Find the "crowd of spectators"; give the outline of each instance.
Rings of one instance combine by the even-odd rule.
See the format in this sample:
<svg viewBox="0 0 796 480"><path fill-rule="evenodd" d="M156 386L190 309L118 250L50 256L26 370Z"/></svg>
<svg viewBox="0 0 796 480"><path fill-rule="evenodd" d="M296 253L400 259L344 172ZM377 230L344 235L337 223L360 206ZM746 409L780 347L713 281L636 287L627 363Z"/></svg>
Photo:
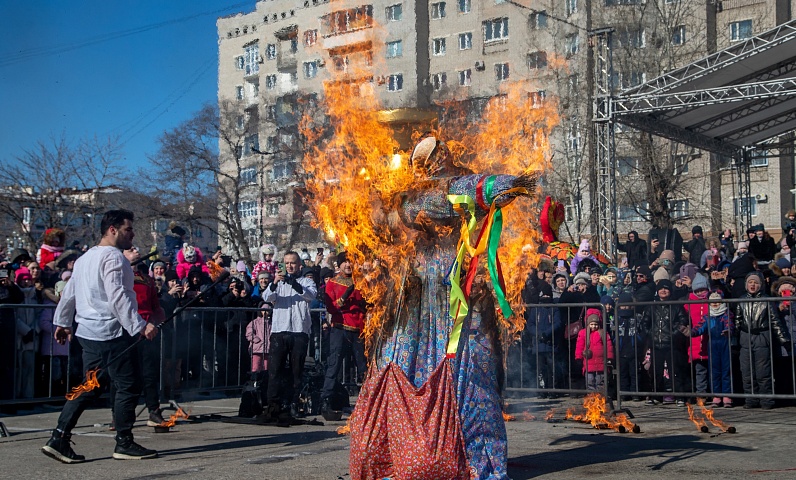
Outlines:
<svg viewBox="0 0 796 480"><path fill-rule="evenodd" d="M589 250L588 242L582 242L572 261L542 259L529 275L524 291L526 325L520 340L508 353L523 366L523 376L509 374L509 385L538 388L542 397L561 395L563 390L602 390L608 382L610 392L622 391L623 400L684 406L689 399L702 398L716 406L730 407L743 404L745 408L772 408L776 403L771 394L794 394L794 344L796 321L789 297L796 293L796 279L792 275L792 252L796 245L796 212L789 211L781 240L775 243L762 224L749 229L737 241L729 228L707 239L701 226L695 225L687 242L676 231L654 230L644 239L632 230L624 243L616 236L616 247L621 253L617 267L599 264ZM618 377L609 374L618 367Z"/></svg>
<svg viewBox="0 0 796 480"><path fill-rule="evenodd" d="M170 225L171 241L164 251L140 262L133 261L147 253L137 248L124 252L136 270L136 282L151 285L166 318L195 297L200 297L191 307L207 307L211 309L190 308L179 314L163 328L156 353L162 360L160 375L161 386L168 399L174 390L186 387L214 387L243 384L252 376L267 386L272 328L273 297L271 286L285 274L284 265L276 260L276 248L272 245L260 246L256 261L249 259L230 259L220 248L207 257L199 248L184 242L176 248L174 241L183 239L180 226ZM74 341L61 345L53 341L52 317L75 262L87 247L60 248L65 239L61 232L54 232L35 256L25 249L0 250L0 371L0 400L50 397L63 395L69 386L79 385L83 379L79 341ZM319 248L313 259L306 249L296 254L297 264L292 266L292 277L312 291L324 292L325 283L339 273L335 255ZM312 312L315 320L307 330L309 354L320 364L326 360L332 323L325 313ZM283 394L286 403L295 403L295 391L301 385L291 385ZM312 308L324 308L326 295L320 294L310 302ZM213 284L226 269L230 274L226 280ZM286 370L291 362L282 357Z"/></svg>

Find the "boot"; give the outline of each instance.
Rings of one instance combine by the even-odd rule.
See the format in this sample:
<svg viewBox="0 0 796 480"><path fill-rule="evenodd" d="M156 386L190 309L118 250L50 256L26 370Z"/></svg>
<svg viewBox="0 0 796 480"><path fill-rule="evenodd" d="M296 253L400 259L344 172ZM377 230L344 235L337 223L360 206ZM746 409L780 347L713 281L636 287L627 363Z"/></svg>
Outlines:
<svg viewBox="0 0 796 480"><path fill-rule="evenodd" d="M132 435L126 436L116 436L117 444L114 450L113 457L114 459L127 460L135 460L155 458L158 456L158 451L147 449L134 442Z"/></svg>
<svg viewBox="0 0 796 480"><path fill-rule="evenodd" d="M67 464L78 463L85 461L85 456L76 454L71 447L71 433L66 433L54 430L51 437L46 444L42 447L42 451L45 455Z"/></svg>

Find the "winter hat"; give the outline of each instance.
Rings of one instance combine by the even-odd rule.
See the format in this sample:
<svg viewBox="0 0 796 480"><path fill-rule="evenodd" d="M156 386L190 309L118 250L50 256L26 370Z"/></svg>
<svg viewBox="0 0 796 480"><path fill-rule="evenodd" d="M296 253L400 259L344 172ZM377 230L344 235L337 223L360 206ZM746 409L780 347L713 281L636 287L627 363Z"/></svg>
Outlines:
<svg viewBox="0 0 796 480"><path fill-rule="evenodd" d="M753 227L755 232L760 231L765 231L765 228L763 223L756 225Z"/></svg>
<svg viewBox="0 0 796 480"><path fill-rule="evenodd" d="M781 276L772 286L771 291L772 295L777 296L782 296L780 293L780 288L785 285L789 285L791 287L787 290L791 290L792 292L796 292L796 278L789 276ZM796 296L796 295L789 295L792 296Z"/></svg>
<svg viewBox="0 0 796 480"><path fill-rule="evenodd" d="M274 255L275 251L272 245L264 245L260 247L260 252L264 255Z"/></svg>
<svg viewBox="0 0 796 480"><path fill-rule="evenodd" d="M152 266L153 269L157 267L161 267L165 268L165 263L161 261L156 261Z"/></svg>
<svg viewBox="0 0 796 480"><path fill-rule="evenodd" d="M26 279L32 279L32 277L27 267L20 267L20 268L16 270L15 279L16 283L19 283L21 280Z"/></svg>
<svg viewBox="0 0 796 480"><path fill-rule="evenodd" d="M303 267L301 271L301 276L304 277L308 275L312 275L315 276L315 269L311 267Z"/></svg>
<svg viewBox="0 0 796 480"><path fill-rule="evenodd" d="M697 225L695 225L692 229L692 235L699 234L703 234L703 230L701 226Z"/></svg>
<svg viewBox="0 0 796 480"><path fill-rule="evenodd" d="M785 218L787 218L791 216L796 216L796 210L792 209L791 209L786 213Z"/></svg>
<svg viewBox="0 0 796 480"><path fill-rule="evenodd" d="M258 273L257 277L258 281L260 278L264 278L269 279L271 278L271 276L270 272L264 271L262 271Z"/></svg>
<svg viewBox="0 0 796 480"><path fill-rule="evenodd" d="M671 292L673 290L673 286L672 282L668 279L664 279L657 282L656 283L657 287L656 288L658 291L663 289L667 289Z"/></svg>
<svg viewBox="0 0 796 480"><path fill-rule="evenodd" d="M659 260L663 261L664 260L668 260L673 263L674 263L675 259L675 255L673 250L665 250L659 255Z"/></svg>
<svg viewBox="0 0 796 480"><path fill-rule="evenodd" d="M696 291L709 288L709 284L707 278L703 275L697 274L694 278L691 285L692 291Z"/></svg>
<svg viewBox="0 0 796 480"><path fill-rule="evenodd" d="M589 284L591 283L591 279L590 275L584 272L580 272L574 277L573 284L577 285L578 284Z"/></svg>
<svg viewBox="0 0 796 480"><path fill-rule="evenodd" d="M628 317L633 316L634 309L630 308L631 309L626 309L620 308L624 305L631 304L634 300L632 295L628 292L624 292L619 295L618 300L620 307L618 310L619 317Z"/></svg>
<svg viewBox="0 0 796 480"><path fill-rule="evenodd" d="M791 268L791 261L787 258L786 257L782 257L776 261L776 265L781 268Z"/></svg>
<svg viewBox="0 0 796 480"><path fill-rule="evenodd" d="M602 313L600 309L596 308L588 308L586 312L585 321L587 326L591 321L595 321L595 316L597 321L602 327Z"/></svg>
<svg viewBox="0 0 796 480"><path fill-rule="evenodd" d="M320 271L320 275L321 279L324 279L334 277L334 271L331 269L327 267L323 267Z"/></svg>
<svg viewBox="0 0 796 480"><path fill-rule="evenodd" d="M653 277L654 282L657 283L662 280L667 279L668 281L669 277L669 273L664 267L660 267L656 269L656 270Z"/></svg>
<svg viewBox="0 0 796 480"><path fill-rule="evenodd" d="M175 270L167 270L165 274L165 281L167 282L171 280L175 280L179 281L179 277Z"/></svg>
<svg viewBox="0 0 796 480"><path fill-rule="evenodd" d="M61 280L66 281L71 278L72 274L72 272L68 270L66 270L61 273L60 278Z"/></svg>
<svg viewBox="0 0 796 480"><path fill-rule="evenodd" d="M745 282L746 287L751 282L756 282L762 287L765 283L764 279L761 273L757 271L753 271L746 275Z"/></svg>
<svg viewBox="0 0 796 480"><path fill-rule="evenodd" d="M23 248L15 248L11 253L11 254L8 258L12 264L15 263L21 264L27 261L32 260L32 258L27 250Z"/></svg>
<svg viewBox="0 0 796 480"><path fill-rule="evenodd" d="M540 303L548 303L552 302L553 293L551 285L546 282L540 282L539 291L540 289Z"/></svg>
<svg viewBox="0 0 796 480"><path fill-rule="evenodd" d="M697 266L692 263L687 263L681 267L679 271L680 271L680 278L683 279L687 277L693 281L697 272Z"/></svg>
<svg viewBox="0 0 796 480"><path fill-rule="evenodd" d="M193 263L196 259L196 248L184 242L182 251L185 261L189 263Z"/></svg>
<svg viewBox="0 0 796 480"><path fill-rule="evenodd" d="M583 239L580 244L578 252L580 254L584 254L588 255L590 252L590 244L588 240L587 239Z"/></svg>
<svg viewBox="0 0 796 480"><path fill-rule="evenodd" d="M647 277L648 279L652 277L652 273L649 267L645 265L641 265L643 266L639 266L635 269L637 274L641 274Z"/></svg>
<svg viewBox="0 0 796 480"><path fill-rule="evenodd" d="M609 306L609 305L613 307L615 304L613 297L609 295L603 295L600 299L600 303L605 306Z"/></svg>
<svg viewBox="0 0 796 480"><path fill-rule="evenodd" d="M554 273L555 271L555 267L551 259L543 258L539 261L538 268L538 270L544 272Z"/></svg>
<svg viewBox="0 0 796 480"><path fill-rule="evenodd" d="M245 272L246 270L246 265L244 261L242 260L238 260L236 263L236 270L239 272Z"/></svg>
<svg viewBox="0 0 796 480"><path fill-rule="evenodd" d="M345 252L340 252L337 256L337 262L338 266L342 264L347 262L347 253Z"/></svg>

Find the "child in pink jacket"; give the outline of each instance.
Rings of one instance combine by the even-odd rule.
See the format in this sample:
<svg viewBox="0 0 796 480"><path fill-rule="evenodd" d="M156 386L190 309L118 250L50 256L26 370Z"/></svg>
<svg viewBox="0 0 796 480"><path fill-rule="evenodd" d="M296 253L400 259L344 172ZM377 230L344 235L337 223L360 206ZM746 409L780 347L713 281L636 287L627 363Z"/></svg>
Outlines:
<svg viewBox="0 0 796 480"><path fill-rule="evenodd" d="M583 371L587 381L587 390L603 390L605 386L605 361L614 359L613 345L610 338L602 327L603 326L601 311L596 308L589 308L586 312L586 318L585 322L587 327L579 332L576 345L575 358L583 361Z"/></svg>

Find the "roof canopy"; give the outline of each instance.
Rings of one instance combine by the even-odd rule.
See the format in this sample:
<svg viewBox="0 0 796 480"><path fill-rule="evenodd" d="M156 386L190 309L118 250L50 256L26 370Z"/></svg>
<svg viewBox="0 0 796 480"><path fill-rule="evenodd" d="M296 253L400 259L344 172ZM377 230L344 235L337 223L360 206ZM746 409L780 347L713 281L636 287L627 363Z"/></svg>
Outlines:
<svg viewBox="0 0 796 480"><path fill-rule="evenodd" d="M688 145L726 155L738 156L744 148L772 148L771 141L782 134L796 130L796 20L794 20L638 86L624 91L612 99L612 115L615 121Z"/></svg>

